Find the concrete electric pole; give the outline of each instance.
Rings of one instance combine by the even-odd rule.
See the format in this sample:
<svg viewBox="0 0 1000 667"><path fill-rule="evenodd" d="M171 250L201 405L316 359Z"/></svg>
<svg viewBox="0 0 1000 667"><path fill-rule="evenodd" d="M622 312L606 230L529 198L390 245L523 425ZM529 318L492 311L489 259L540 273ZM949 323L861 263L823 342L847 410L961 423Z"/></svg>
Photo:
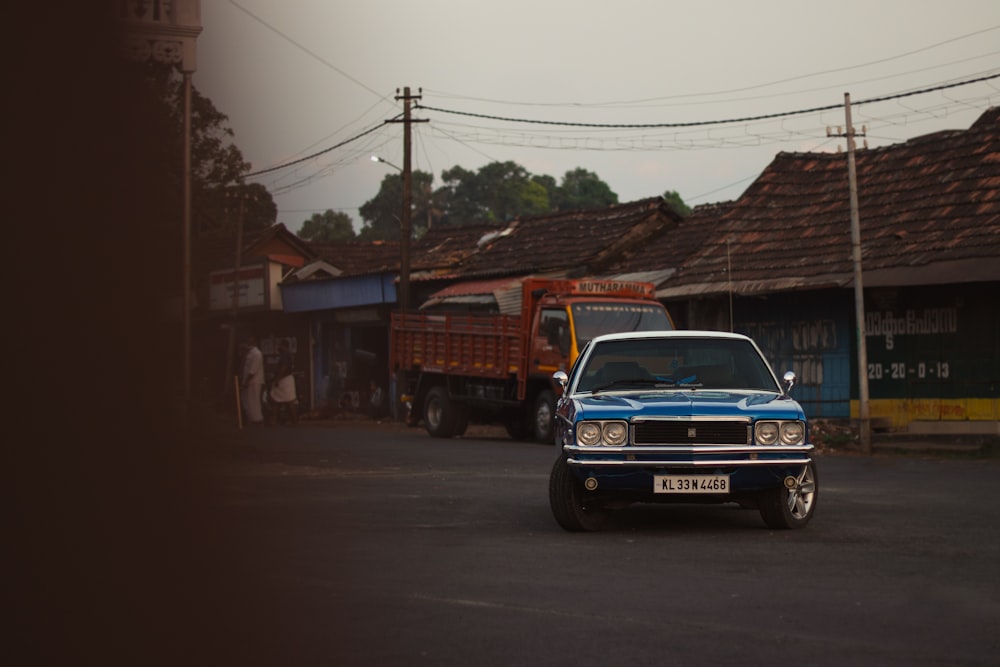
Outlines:
<svg viewBox="0 0 1000 667"><path fill-rule="evenodd" d="M858 355L859 408L860 441L863 453L871 455L871 427L869 389L868 383L864 299L862 269L862 250L861 246L857 179L855 155L855 137L865 135L866 128L862 128L862 133L858 135L855 131L852 122L850 94L845 92L846 133L839 133L839 127L836 136L844 136L847 140L848 173L849 187L854 292L856 328L856 339ZM828 127L828 136L833 136Z"/></svg>

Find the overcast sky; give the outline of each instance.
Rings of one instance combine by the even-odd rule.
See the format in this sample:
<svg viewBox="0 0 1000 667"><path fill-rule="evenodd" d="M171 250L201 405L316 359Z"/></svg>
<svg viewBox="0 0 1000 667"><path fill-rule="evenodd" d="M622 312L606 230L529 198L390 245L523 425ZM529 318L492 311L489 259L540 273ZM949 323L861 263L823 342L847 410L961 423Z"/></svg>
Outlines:
<svg viewBox="0 0 1000 667"><path fill-rule="evenodd" d="M844 92L856 103L1000 74L1000 2L996 0L739 1L601 0L201 0L202 24L194 83L229 119L237 144L256 172L322 151L320 156L251 179L268 186L278 206L278 220L294 231L316 211L345 211L360 229L359 207L377 193L382 178L394 168L369 160L372 153L402 167L403 124L382 122L402 113L395 91L406 86L423 93L414 117L430 121L413 125L413 168L431 172L440 187L442 171L457 165L473 171L492 161L515 161L532 173L561 177L576 166L597 173L625 203L675 190L692 206L736 199L779 152L836 150L845 140L827 138L826 126L844 125ZM1000 104L1000 77L981 82L853 106L855 128L865 125L871 147L900 142L943 129L966 129L986 108ZM675 127L591 127L572 125L671 125ZM784 116L779 114L833 106L839 108Z"/></svg>

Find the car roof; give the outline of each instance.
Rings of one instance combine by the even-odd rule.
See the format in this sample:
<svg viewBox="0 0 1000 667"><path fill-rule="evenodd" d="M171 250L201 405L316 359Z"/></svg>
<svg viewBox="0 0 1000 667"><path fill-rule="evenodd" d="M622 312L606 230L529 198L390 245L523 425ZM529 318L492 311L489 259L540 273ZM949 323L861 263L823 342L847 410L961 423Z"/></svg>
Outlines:
<svg viewBox="0 0 1000 667"><path fill-rule="evenodd" d="M640 331L606 334L594 337L591 342L595 344L606 341L638 339L693 339L702 340L713 339L736 340L750 340L747 336L735 333L716 331L684 330L666 330L664 331Z"/></svg>

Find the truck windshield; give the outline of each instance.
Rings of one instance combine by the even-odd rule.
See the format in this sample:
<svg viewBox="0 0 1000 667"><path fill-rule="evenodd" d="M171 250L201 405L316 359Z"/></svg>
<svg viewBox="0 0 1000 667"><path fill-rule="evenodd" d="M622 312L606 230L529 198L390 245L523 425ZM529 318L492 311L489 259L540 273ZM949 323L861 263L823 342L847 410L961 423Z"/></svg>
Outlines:
<svg viewBox="0 0 1000 667"><path fill-rule="evenodd" d="M582 349L587 342L599 335L610 333L637 331L659 331L672 329L669 319L663 307L657 304L600 302L578 302L571 305L578 350Z"/></svg>

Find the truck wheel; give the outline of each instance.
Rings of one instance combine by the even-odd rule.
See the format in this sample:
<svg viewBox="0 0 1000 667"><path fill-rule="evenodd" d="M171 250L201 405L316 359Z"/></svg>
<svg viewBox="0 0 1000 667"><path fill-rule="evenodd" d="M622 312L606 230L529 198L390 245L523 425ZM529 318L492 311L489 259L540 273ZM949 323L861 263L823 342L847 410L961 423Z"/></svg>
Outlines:
<svg viewBox="0 0 1000 667"><path fill-rule="evenodd" d="M603 524L607 510L587 504L587 493L581 481L573 474L565 457L561 455L557 459L551 472L549 486L549 497L552 514L559 525L564 529L571 532L589 532L599 530Z"/></svg>
<svg viewBox="0 0 1000 667"><path fill-rule="evenodd" d="M815 511L819 488L817 471L814 463L808 463L796 479L797 483L794 489L788 489L784 484L776 489L762 492L759 498L759 511L764 522L772 529L794 529L804 527L811 519Z"/></svg>
<svg viewBox="0 0 1000 667"><path fill-rule="evenodd" d="M455 423L455 407L448 396L446 388L440 386L430 389L424 402L424 421L427 432L434 437L447 438L453 436Z"/></svg>
<svg viewBox="0 0 1000 667"><path fill-rule="evenodd" d="M549 444L554 443L554 426L555 398L552 392L548 390L543 390L537 397L534 405L533 418L532 422L534 439L538 442Z"/></svg>

